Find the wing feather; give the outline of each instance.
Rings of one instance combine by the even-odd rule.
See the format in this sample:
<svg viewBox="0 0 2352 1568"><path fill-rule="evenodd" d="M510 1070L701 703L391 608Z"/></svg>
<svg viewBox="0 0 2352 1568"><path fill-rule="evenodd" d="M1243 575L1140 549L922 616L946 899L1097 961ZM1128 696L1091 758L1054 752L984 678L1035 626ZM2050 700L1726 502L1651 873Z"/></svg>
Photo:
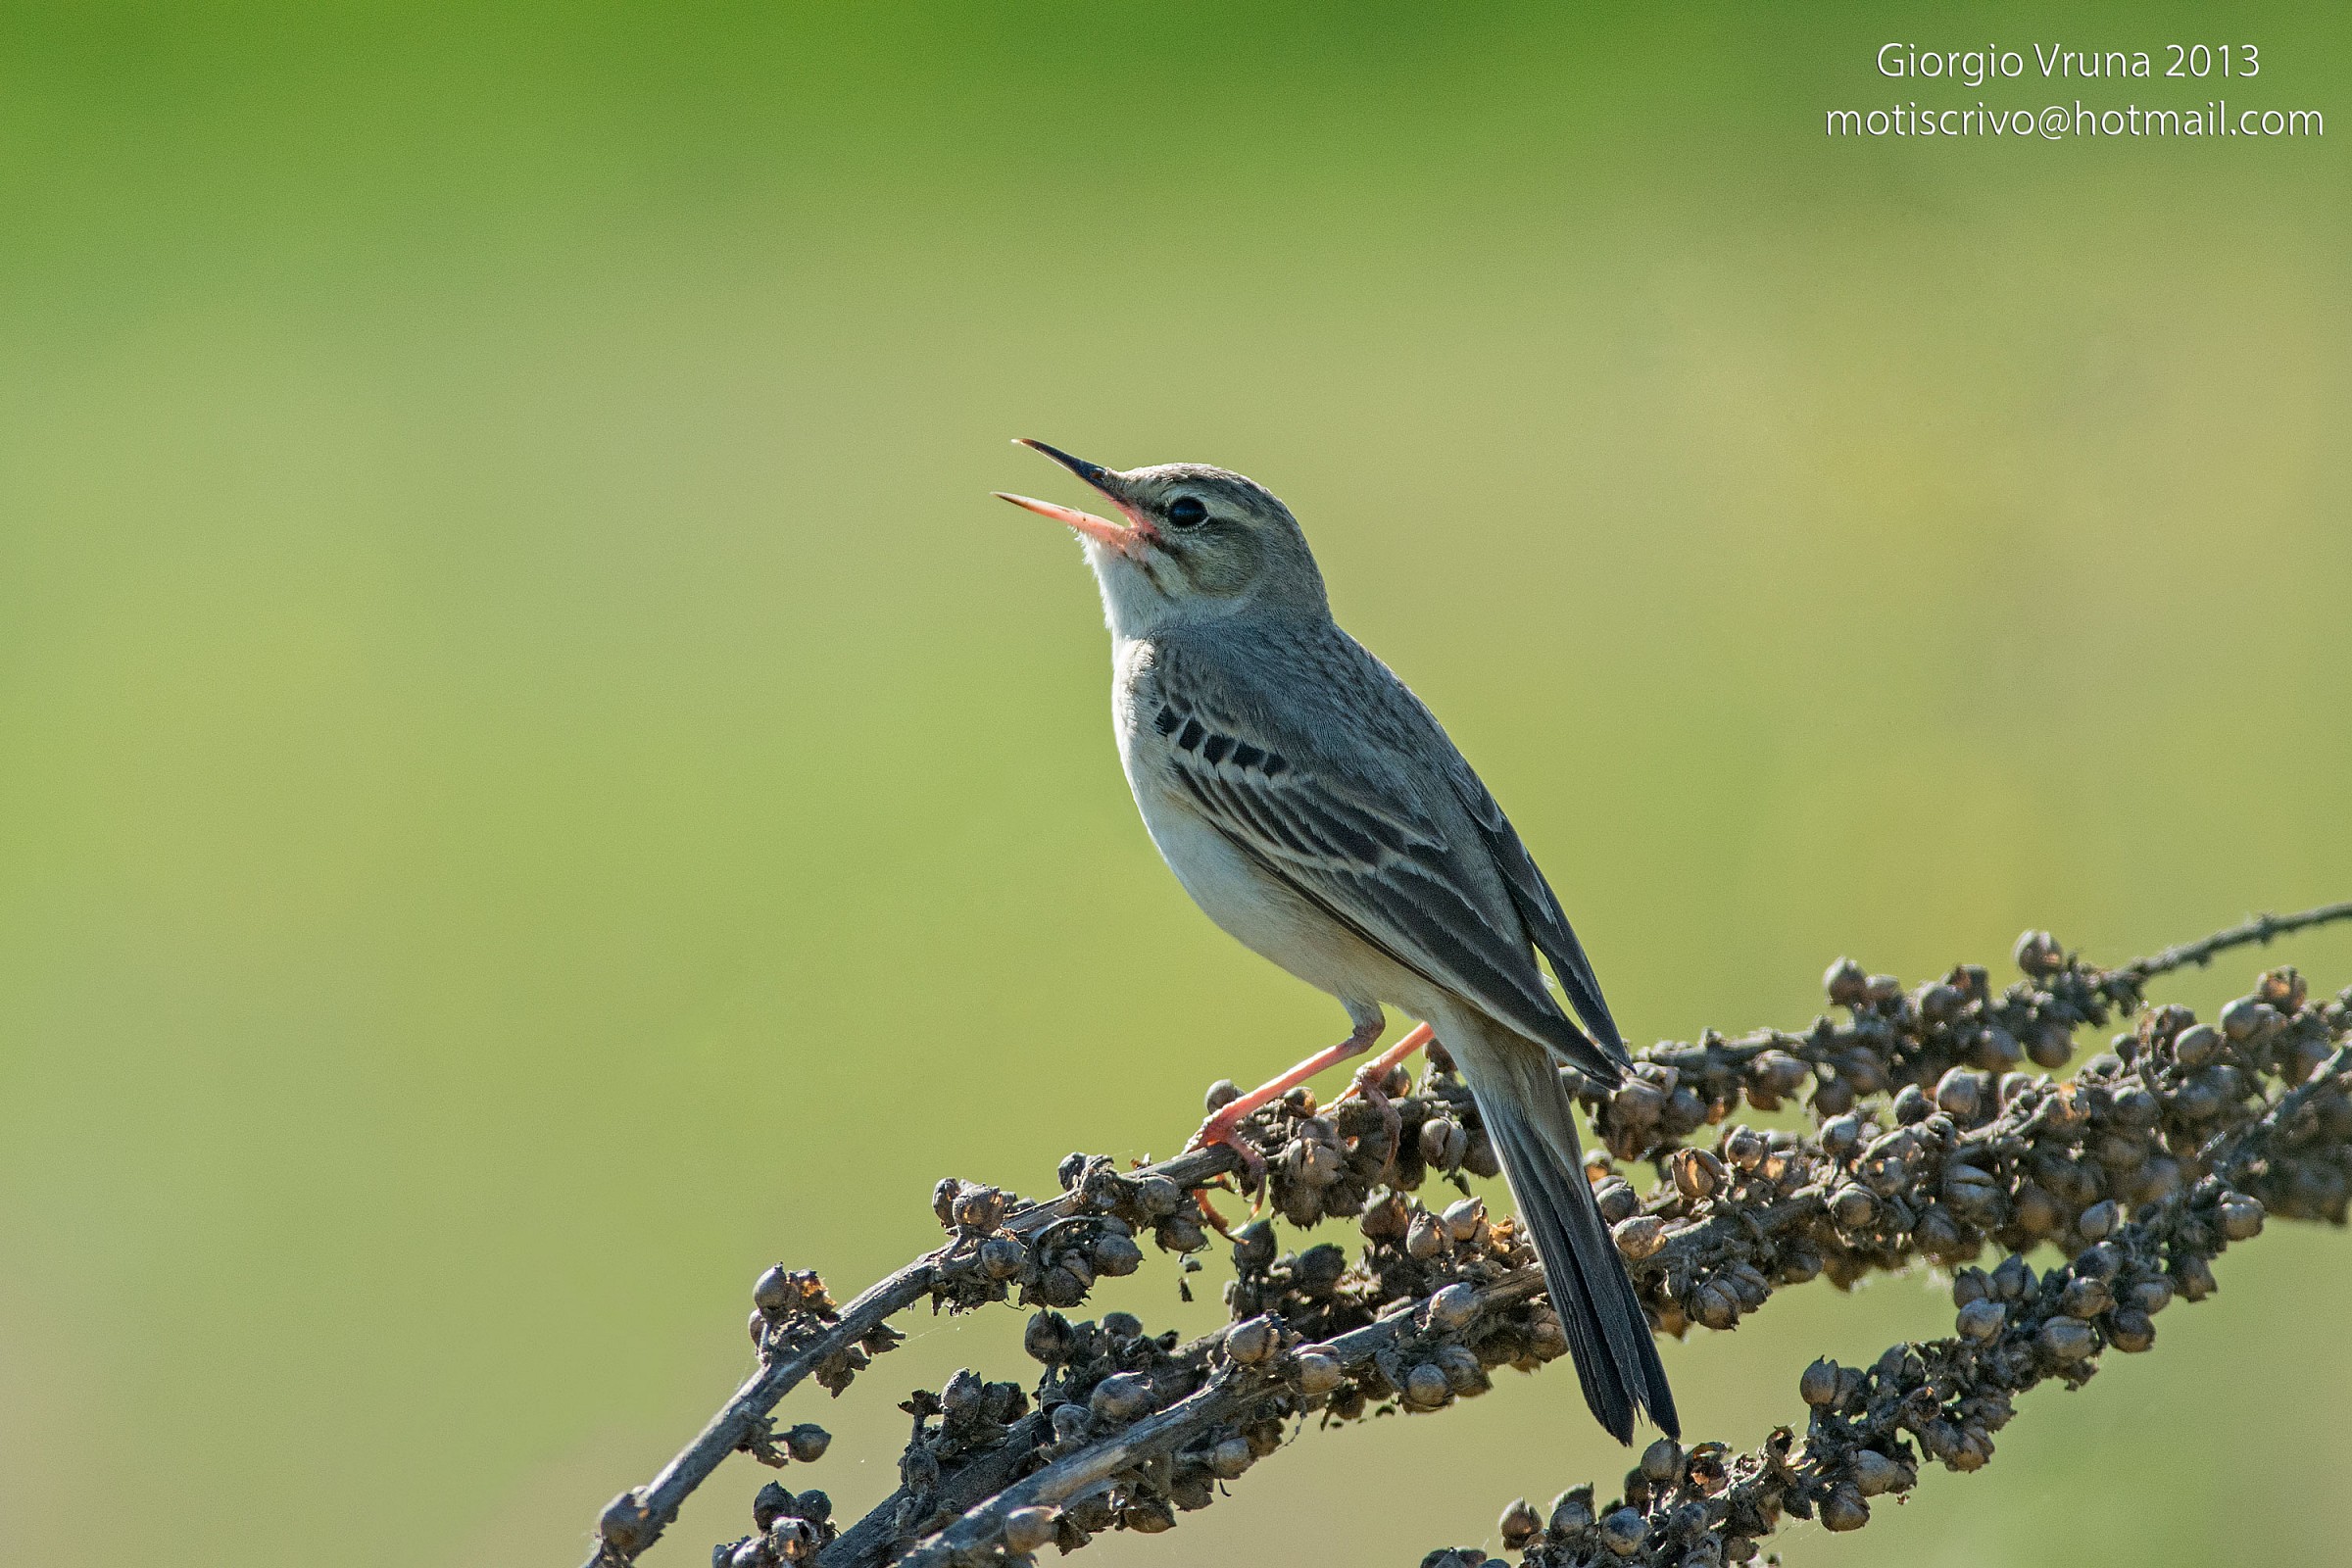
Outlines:
<svg viewBox="0 0 2352 1568"><path fill-rule="evenodd" d="M1150 752L1202 817L1252 859L1363 940L1426 980L1443 986L1588 1069L1609 1077L1616 1031L1564 916L1497 806L1435 725L1459 811L1435 811L1382 771L1402 761L1391 751L1374 747L1353 766L1308 737L1271 735L1266 717L1204 702L1200 692L1173 693L1163 665L1159 707L1149 715L1152 732L1169 739ZM1570 1001L1606 1043L1597 1047L1569 1020L1545 986L1530 945L1550 958Z"/></svg>

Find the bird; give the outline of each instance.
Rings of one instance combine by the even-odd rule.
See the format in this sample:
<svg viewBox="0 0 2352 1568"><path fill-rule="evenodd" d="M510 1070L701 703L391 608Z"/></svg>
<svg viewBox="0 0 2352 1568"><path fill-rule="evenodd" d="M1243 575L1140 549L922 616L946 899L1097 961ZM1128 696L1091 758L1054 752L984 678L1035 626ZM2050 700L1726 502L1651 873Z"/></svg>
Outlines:
<svg viewBox="0 0 2352 1568"><path fill-rule="evenodd" d="M1497 803L1431 711L1398 676L1335 622L1318 564L1294 514L1266 487L1232 470L1185 462L1115 470L1024 438L1109 502L1118 519L1001 490L995 496L1073 529L1097 579L1113 646L1113 718L1123 769L1149 833L1179 883L1214 923L1250 950L1340 1001L1353 1026L1346 1039L1215 1110L1194 1139L1253 1153L1235 1132L1243 1117L1323 1069L1371 1050L1393 1005L1421 1024L1356 1078L1367 1089L1409 1050L1435 1037L1463 1074L1542 1265L1590 1408L1604 1430L1630 1445L1639 1411L1673 1439L1680 1423L1647 1320L1586 1179L1564 1063L1605 1086L1621 1084L1632 1063L1590 961L1551 889ZM1548 962L1560 996L1546 986L1537 955Z"/></svg>

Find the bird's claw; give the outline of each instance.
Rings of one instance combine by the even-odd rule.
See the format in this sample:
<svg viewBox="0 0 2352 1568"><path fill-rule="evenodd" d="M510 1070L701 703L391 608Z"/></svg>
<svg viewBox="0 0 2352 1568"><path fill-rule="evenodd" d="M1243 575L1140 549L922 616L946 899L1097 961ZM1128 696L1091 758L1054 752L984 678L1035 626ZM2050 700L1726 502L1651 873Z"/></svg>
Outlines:
<svg viewBox="0 0 2352 1568"><path fill-rule="evenodd" d="M1242 1163L1245 1187L1261 1184L1266 1174L1266 1163L1262 1154L1237 1132L1240 1119L1221 1110L1207 1117L1185 1147L1187 1151L1218 1146L1232 1150Z"/></svg>

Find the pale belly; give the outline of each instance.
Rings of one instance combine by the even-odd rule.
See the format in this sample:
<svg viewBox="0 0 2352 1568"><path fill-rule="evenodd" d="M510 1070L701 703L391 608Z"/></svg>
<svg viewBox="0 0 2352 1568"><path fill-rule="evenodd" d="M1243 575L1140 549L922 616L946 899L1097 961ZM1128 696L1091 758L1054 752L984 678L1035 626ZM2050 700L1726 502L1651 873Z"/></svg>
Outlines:
<svg viewBox="0 0 2352 1568"><path fill-rule="evenodd" d="M1240 943L1302 980L1340 999L1352 1012L1376 1003L1393 1003L1422 1017L1423 983L1262 869L1208 823L1177 800L1148 786L1134 791L1147 828L1179 882L1209 918Z"/></svg>

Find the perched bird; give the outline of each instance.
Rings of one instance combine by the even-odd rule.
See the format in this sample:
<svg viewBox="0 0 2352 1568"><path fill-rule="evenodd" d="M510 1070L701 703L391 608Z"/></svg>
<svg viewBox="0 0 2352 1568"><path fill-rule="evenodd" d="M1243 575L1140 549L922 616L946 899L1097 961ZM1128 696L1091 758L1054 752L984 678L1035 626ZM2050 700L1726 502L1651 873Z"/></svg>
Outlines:
<svg viewBox="0 0 2352 1568"><path fill-rule="evenodd" d="M1116 471L1027 440L1107 498L1124 522L1001 491L1000 498L1074 528L1098 579L1114 644L1113 716L1124 769L1148 829L1177 879L1211 919L1244 945L1341 1001L1354 1026L1348 1039L1216 1111L1195 1142L1235 1143L1239 1120L1323 1067L1369 1050L1384 1030L1384 1003L1424 1022L1378 1069L1435 1034L1463 1072L1544 1266L1589 1405L1605 1430L1630 1444L1638 1408L1672 1437L1680 1426L1650 1330L1584 1175L1571 1097L1556 1068L1561 1061L1613 1086L1631 1064L1590 963L1551 891L1497 804L1430 711L1395 674L1333 621L1318 565L1293 514L1264 487L1233 471L1186 463ZM1547 989L1536 954L1545 957L1582 1029Z"/></svg>

